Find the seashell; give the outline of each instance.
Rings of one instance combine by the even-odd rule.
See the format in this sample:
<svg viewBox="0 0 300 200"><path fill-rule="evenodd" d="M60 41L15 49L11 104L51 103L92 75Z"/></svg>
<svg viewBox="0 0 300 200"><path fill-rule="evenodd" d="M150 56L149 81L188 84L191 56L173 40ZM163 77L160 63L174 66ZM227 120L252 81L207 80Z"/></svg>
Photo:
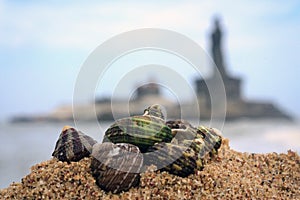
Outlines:
<svg viewBox="0 0 300 200"><path fill-rule="evenodd" d="M173 141L174 139L177 143L181 143L184 140L192 140L196 137L197 133L197 129L191 125L188 121L179 119L175 120L171 120L166 122L166 125L171 129L173 137Z"/></svg>
<svg viewBox="0 0 300 200"><path fill-rule="evenodd" d="M144 115L140 116L136 116L125 118L118 120L108 128L106 132L104 137L103 142L124 143L132 144L138 146L143 153L147 151L148 148L159 142L171 142L173 137L171 129L166 125L164 119L163 114L159 106L160 105L155 104L144 110Z"/></svg>
<svg viewBox="0 0 300 200"><path fill-rule="evenodd" d="M164 114L163 114L161 106L158 104L154 104L150 106L144 110L144 114L142 115L147 115L159 118L163 120L165 120Z"/></svg>
<svg viewBox="0 0 300 200"><path fill-rule="evenodd" d="M144 154L144 160L145 164L150 165L152 164L157 166L157 169L160 169L162 171L166 171L172 174L180 176L185 177L195 172L195 169L202 167L202 161L198 159L197 154L192 148L174 144L170 143L156 143L155 145L149 148L149 152Z"/></svg>
<svg viewBox="0 0 300 200"><path fill-rule="evenodd" d="M174 137L171 142L173 144L179 145L187 147L191 147L196 153L198 156L198 160L202 161L205 156L205 155L209 154L211 156L215 155L220 147L222 141L222 137L221 136L216 129L211 128L203 126L199 126L198 128L193 127L189 122L182 120L172 120L165 123L172 129L173 138ZM199 169L199 170L203 168L203 166L202 165Z"/></svg>
<svg viewBox="0 0 300 200"><path fill-rule="evenodd" d="M140 176L140 170L143 164L143 157L138 147L131 144L121 143L115 144L108 142L100 144L100 143L95 144L91 153L92 159L90 169L91 167L91 172L96 181L96 183L99 187L108 192L110 191L113 193L118 193L122 191L126 191L133 187L137 186L139 184Z"/></svg>
<svg viewBox="0 0 300 200"><path fill-rule="evenodd" d="M208 153L211 157L216 154L217 154L219 148L220 148L222 141L222 136L218 134L216 130L215 129L203 126L199 126L196 130L196 128L184 130L188 133L186 134L186 138L182 137L178 137L182 140L179 140L178 144L184 146L188 146L192 148L197 154L198 155L198 159L203 159ZM192 139L190 139L192 134L196 136ZM183 131L182 130L183 133L180 134L182 134L185 132Z"/></svg>
<svg viewBox="0 0 300 200"><path fill-rule="evenodd" d="M211 149L210 154L217 154L217 152L220 147L222 143L222 138L221 133L220 131L216 129L203 126L199 126L197 129L198 136L199 135L200 135L204 138L205 144L207 147L207 148Z"/></svg>
<svg viewBox="0 0 300 200"><path fill-rule="evenodd" d="M62 131L56 143L55 149L52 155L61 161L65 161L69 162L74 161L78 161L85 157L89 156L92 150L92 146L97 142L95 140L81 132L69 126L65 126Z"/></svg>
<svg viewBox="0 0 300 200"><path fill-rule="evenodd" d="M178 120L170 120L166 122L166 125L172 129L186 129L188 127L192 127L192 126L188 121L180 119L176 119Z"/></svg>
<svg viewBox="0 0 300 200"><path fill-rule="evenodd" d="M216 153L218 149L219 149L221 145L222 139L221 133L216 129L208 127L203 126L199 126L198 128L193 127L190 123L184 120L180 120L175 120L167 121L166 123L172 130L173 138L174 136L172 143L178 144L182 144L186 147L187 140L195 140L195 142L194 147L197 148L193 150L198 151L202 150L201 151L201 158L205 152Z"/></svg>

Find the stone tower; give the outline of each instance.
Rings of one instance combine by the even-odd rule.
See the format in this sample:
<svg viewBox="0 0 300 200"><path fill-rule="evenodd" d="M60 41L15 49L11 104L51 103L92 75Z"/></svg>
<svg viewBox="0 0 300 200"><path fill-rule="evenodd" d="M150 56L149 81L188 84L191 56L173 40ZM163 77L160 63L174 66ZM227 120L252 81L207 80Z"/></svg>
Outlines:
<svg viewBox="0 0 300 200"><path fill-rule="evenodd" d="M212 76L206 79L199 78L201 79L196 80L196 88L199 99L200 98L205 101L206 107L210 107L211 103L210 102L210 95L208 90L207 85L214 81L214 77L215 77L217 72L216 71L218 70L222 78L224 83L227 102L233 101L237 101L241 100L241 79L230 76L227 71L224 62L223 52L222 47L222 43L223 35L219 19L217 17L214 21L214 28L211 34L211 56L216 66L216 67Z"/></svg>

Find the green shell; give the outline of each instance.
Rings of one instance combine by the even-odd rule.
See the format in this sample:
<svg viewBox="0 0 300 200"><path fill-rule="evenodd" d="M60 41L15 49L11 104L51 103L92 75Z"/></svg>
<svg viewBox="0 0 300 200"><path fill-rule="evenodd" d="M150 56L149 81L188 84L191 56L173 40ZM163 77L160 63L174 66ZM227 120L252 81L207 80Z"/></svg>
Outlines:
<svg viewBox="0 0 300 200"><path fill-rule="evenodd" d="M202 168L202 161L198 160L196 152L192 148L174 144L170 143L156 143L155 145L149 148L149 152L144 154L144 163L147 165L155 164L159 170L166 171L172 174L184 177L194 173L195 169Z"/></svg>
<svg viewBox="0 0 300 200"><path fill-rule="evenodd" d="M171 142L172 138L173 138L171 129L166 125L162 114L160 115L158 110L153 111L152 106L145 110L145 114L141 116L136 116L125 118L118 120L108 128L106 132L104 137L103 142L124 143L132 144L138 146L142 153L146 152L148 148L156 143L161 142ZM157 109L156 104L154 109Z"/></svg>

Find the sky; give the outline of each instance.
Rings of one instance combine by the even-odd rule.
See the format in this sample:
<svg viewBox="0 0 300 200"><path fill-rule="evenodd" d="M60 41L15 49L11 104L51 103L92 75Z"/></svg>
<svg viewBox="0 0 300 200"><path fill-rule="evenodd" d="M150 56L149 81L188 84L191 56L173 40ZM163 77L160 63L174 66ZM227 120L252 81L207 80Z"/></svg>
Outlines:
<svg viewBox="0 0 300 200"><path fill-rule="evenodd" d="M210 48L209 38L212 28L212 20L215 15L220 16L224 34L225 65L231 75L243 78L243 97L252 100L270 101L292 115L300 117L300 83L300 38L300 2L296 0L282 1L253 0L245 1L158 1L66 1L2 1L0 3L0 92L1 96L0 105L0 121L12 116L22 114L35 114L46 113L63 104L71 104L76 79L84 62L93 51L104 42L115 36L125 32L143 28L155 28L171 30L184 35L194 41L209 54ZM117 61L99 83L96 95L110 95L114 86L122 77L120 71L131 65L163 64L171 66L192 84L196 74L186 64L176 57L171 57L162 52L145 51L136 53L123 58ZM157 75L159 79L166 79L166 74L160 75L149 72L147 76L143 74L125 85L129 90L144 79ZM86 100L91 101L94 96L87 96Z"/></svg>

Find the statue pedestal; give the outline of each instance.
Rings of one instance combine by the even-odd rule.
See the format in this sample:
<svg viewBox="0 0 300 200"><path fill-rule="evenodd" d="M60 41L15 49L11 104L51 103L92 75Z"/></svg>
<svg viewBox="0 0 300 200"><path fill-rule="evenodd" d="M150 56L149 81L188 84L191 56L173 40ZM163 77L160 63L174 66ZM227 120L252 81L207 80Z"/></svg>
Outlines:
<svg viewBox="0 0 300 200"><path fill-rule="evenodd" d="M242 80L238 78L230 77L223 77L223 82L224 84L226 97L227 101L237 101L241 99L241 86ZM211 105L210 100L210 95L207 87L208 83L209 85L213 85L214 79L212 76L211 78L205 79L200 79L196 80L196 87L197 93L201 99L202 99L206 102L206 106L210 106Z"/></svg>
<svg viewBox="0 0 300 200"><path fill-rule="evenodd" d="M244 100L241 96L241 86L242 80L238 78L230 77L224 77L223 82L225 87L226 101L226 119L236 119L241 117L254 118L264 118L268 117L269 118L292 119L290 116L284 113L270 102L264 102L252 101ZM214 114L218 117L218 109L214 111L217 113L212 113L211 96L207 87L207 85L213 85L215 80L212 76L211 78L201 79L196 80L196 86L198 97L198 101L201 113L201 119L209 119ZM217 109L217 105L215 105Z"/></svg>

